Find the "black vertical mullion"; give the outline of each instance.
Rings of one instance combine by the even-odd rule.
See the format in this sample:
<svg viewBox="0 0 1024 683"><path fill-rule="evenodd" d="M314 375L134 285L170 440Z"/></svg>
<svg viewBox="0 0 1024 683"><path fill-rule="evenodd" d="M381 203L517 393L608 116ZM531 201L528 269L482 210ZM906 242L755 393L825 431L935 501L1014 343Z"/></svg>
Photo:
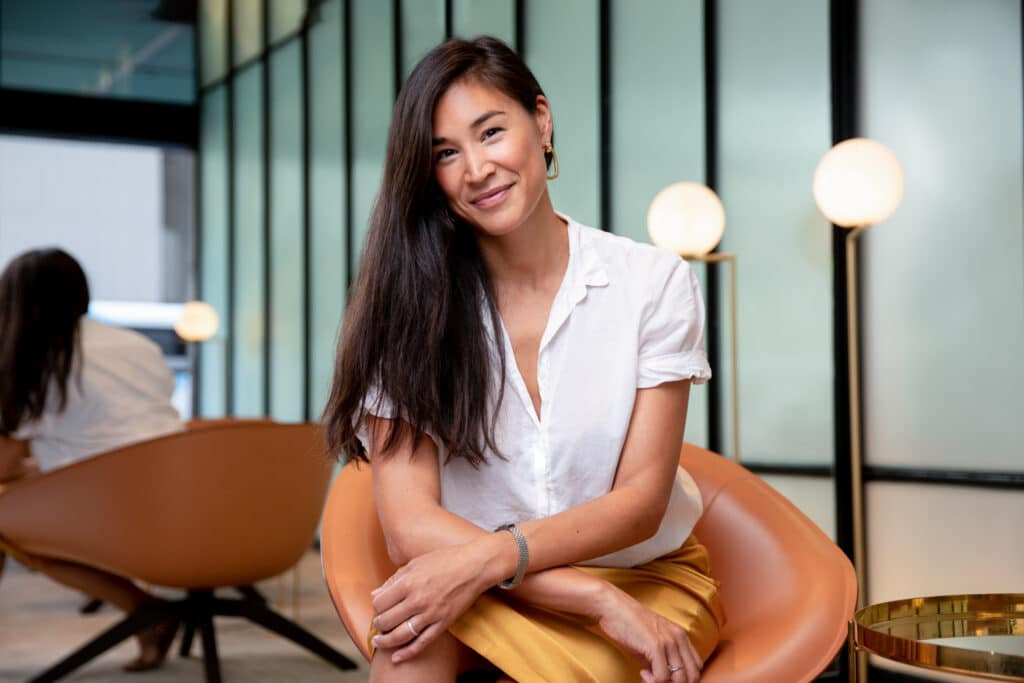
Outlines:
<svg viewBox="0 0 1024 683"><path fill-rule="evenodd" d="M718 194L718 23L717 0L704 0L703 11L705 123L705 184ZM707 263L706 268L707 332L706 347L709 363L714 369L722 357L721 348L721 328L719 278L720 264ZM722 403L722 385L718 382L709 382L708 386L708 448L722 454L724 445L724 429ZM732 400L739 400L734 396Z"/></svg>
<svg viewBox="0 0 1024 683"><path fill-rule="evenodd" d="M605 232L611 229L609 223L612 214L611 151L612 124L611 117L611 34L611 0L599 0L599 127L600 189L599 224Z"/></svg>
<svg viewBox="0 0 1024 683"><path fill-rule="evenodd" d="M204 300L202 270L202 248L203 224L202 220L203 178L202 172L203 154L203 139L202 116L203 105L201 87L202 80L201 67L202 60L201 47L202 41L200 16L198 10L194 26L193 57L194 91L197 138L196 153L193 162L193 194L194 198L193 211L193 229L192 240L193 264L191 276L193 280L192 300ZM200 412L201 372L201 354L196 343L188 343L188 351L191 359L192 383L191 410L193 417L198 417Z"/></svg>
<svg viewBox="0 0 1024 683"><path fill-rule="evenodd" d="M444 0L444 24L445 40L450 39L453 35L453 0Z"/></svg>
<svg viewBox="0 0 1024 683"><path fill-rule="evenodd" d="M311 13L307 5L300 36L301 44L301 91L302 121L301 125L302 183L303 280L302 285L303 308L302 335L303 370L302 393L302 412L303 420L312 420L310 393L312 382L311 373L312 337L311 318L311 194L310 184L311 180L310 165L311 157L310 142L311 119L309 85L309 53L310 49L309 30Z"/></svg>
<svg viewBox="0 0 1024 683"><path fill-rule="evenodd" d="M849 385L850 353L847 331L846 229L833 225L832 236L833 270L833 328L835 457L835 491L837 544L852 560L854 556L854 526L852 462L851 446ZM857 0L830 0L830 43L832 132L833 144L858 135L859 124L857 115L858 37L859 4Z"/></svg>
<svg viewBox="0 0 1024 683"><path fill-rule="evenodd" d="M526 49L525 36L525 0L514 0L514 35L515 49L520 56L524 58Z"/></svg>
<svg viewBox="0 0 1024 683"><path fill-rule="evenodd" d="M263 40L261 105L262 109L262 125L263 169L262 179L263 197L263 306L264 310L263 331L264 338L263 351L263 382L262 411L263 415L270 415L271 379L271 351L272 345L271 332L272 304L271 267L271 187L270 176L272 171L271 156L271 122L270 103L271 73L270 64L272 57L268 48L270 32L269 21L269 0L262 0L262 36Z"/></svg>
<svg viewBox="0 0 1024 683"><path fill-rule="evenodd" d="M402 0L392 0L393 28L393 67L394 91L396 100L404 80L403 61L404 63L403 41Z"/></svg>
<svg viewBox="0 0 1024 683"><path fill-rule="evenodd" d="M227 257L226 318L225 370L224 415L234 415L234 393L233 389L235 336L234 331L236 295L234 282L235 270L236 196L235 187L235 139L236 135L234 98L235 84L233 65L234 51L233 1L227 3L225 23L227 32L225 49L227 53L226 71L228 76L225 83L227 103L226 107L227 129L227 190L228 218L226 246Z"/></svg>
<svg viewBox="0 0 1024 683"><path fill-rule="evenodd" d="M345 118L343 133L344 147L345 181L344 185L345 205L344 227L345 233L345 253L343 258L347 260L347 287L349 291L355 278L354 270L355 260L353 253L353 217L352 202L353 198L352 183L353 156L352 149L353 128L352 121L352 55L351 40L352 36L351 23L352 16L351 5L352 0L342 0L343 6L342 34L343 48L342 54L343 94L343 106ZM346 291L346 302L348 296Z"/></svg>

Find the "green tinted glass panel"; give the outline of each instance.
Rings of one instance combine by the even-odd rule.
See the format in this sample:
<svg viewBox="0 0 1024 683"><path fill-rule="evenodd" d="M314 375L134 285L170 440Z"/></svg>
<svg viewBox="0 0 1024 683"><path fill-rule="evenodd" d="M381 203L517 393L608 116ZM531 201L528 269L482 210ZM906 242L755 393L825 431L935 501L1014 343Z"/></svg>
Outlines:
<svg viewBox="0 0 1024 683"><path fill-rule="evenodd" d="M866 1L861 4L865 30L861 37L864 133L890 147L906 173L903 201L892 216L862 236L863 354L866 459L880 466L1024 471L1024 236L1022 156L1021 4L1014 0L992 0L980 3L943 3L939 12L926 0Z"/></svg>
<svg viewBox="0 0 1024 683"><path fill-rule="evenodd" d="M472 39L480 35L489 35L502 40L515 49L515 2L511 0L452 0L453 30L455 36Z"/></svg>
<svg viewBox="0 0 1024 683"><path fill-rule="evenodd" d="M228 331L224 327L230 318L228 307L228 223L227 96L225 87L221 86L206 93L201 100L201 125L200 152L201 196L200 299L210 304L219 314L221 327L213 338L199 345L200 368L198 391L200 416L223 416L226 412L226 342Z"/></svg>
<svg viewBox="0 0 1024 683"><path fill-rule="evenodd" d="M303 219L302 106L301 41L296 40L272 52L269 58L270 78L270 171L269 182L270 204L270 415L281 421L299 421L304 419L305 367L304 333L305 329L304 296L305 245Z"/></svg>
<svg viewBox="0 0 1024 683"><path fill-rule="evenodd" d="M646 226L647 209L655 194L669 184L681 181L704 182L704 114L703 9L700 0L655 0L642 3L611 0L610 142L609 146L610 188L596 190L611 192L608 224L601 227L642 242L649 242ZM685 438L692 443L707 445L707 385L692 386ZM535 50L534 39L527 39L527 51ZM703 279L705 269L698 265L695 269ZM715 381L720 381L719 367L714 367ZM560 148L559 133L556 129L556 142Z"/></svg>
<svg viewBox="0 0 1024 683"><path fill-rule="evenodd" d="M268 3L269 19L269 39L271 44L277 43L283 39L300 31L306 10L306 0L264 0Z"/></svg>
<svg viewBox="0 0 1024 683"><path fill-rule="evenodd" d="M721 250L737 253L739 390L742 458L753 461L830 464L833 459L833 326L831 229L814 204L811 188L815 167L831 144L828 5L817 0L790 0L770 4L727 0L719 2L719 189L727 217ZM723 359L731 349L732 335L723 309ZM731 382L727 364L717 368L719 381ZM728 302L728 280L722 276L720 302ZM729 413L732 397L724 391L723 415Z"/></svg>
<svg viewBox="0 0 1024 683"><path fill-rule="evenodd" d="M445 28L444 24L445 6L444 0L418 0L414 2L407 1L401 3L402 34L402 53L403 75L407 76L422 57L433 47L445 39Z"/></svg>
<svg viewBox="0 0 1024 683"><path fill-rule="evenodd" d="M237 66L256 57L263 49L264 41L263 6L264 0L232 0L233 60L233 64Z"/></svg>
<svg viewBox="0 0 1024 683"><path fill-rule="evenodd" d="M599 14L596 0L566 0L557 3L529 0L526 5L525 59L548 97L554 120L554 139L560 167L560 177L548 184L554 206L584 224L600 227L600 188L599 71ZM573 25L573 31L564 30L567 25Z"/></svg>
<svg viewBox="0 0 1024 683"><path fill-rule="evenodd" d="M606 228L639 241L647 242L646 217L649 204L657 192L669 184L680 181L704 182L704 109L703 22L702 3L698 0L651 0L641 3L613 0L611 4L612 47L611 62L611 192L612 215Z"/></svg>
<svg viewBox="0 0 1024 683"><path fill-rule="evenodd" d="M352 193L352 244L355 258L361 257L366 237L371 210L379 189L385 157L385 150L395 88L393 63L392 4L375 0L350 0L353 25L350 34L352 38L352 93L353 159L351 183Z"/></svg>
<svg viewBox="0 0 1024 683"><path fill-rule="evenodd" d="M204 85L223 77L226 73L228 60L227 49L227 8L229 0L203 0L199 3L198 12L198 22L200 41L200 64L201 80Z"/></svg>
<svg viewBox="0 0 1024 683"><path fill-rule="evenodd" d="M346 223L345 185L347 181L343 132L345 128L343 46L341 40L342 0L330 0L320 6L320 21L309 29L309 82L316 85L309 92L310 120L310 255L310 398L311 414L307 417L315 419L322 413L329 392L338 331L346 300L345 296L349 270L345 239Z"/></svg>
<svg viewBox="0 0 1024 683"><path fill-rule="evenodd" d="M232 335L233 363L232 373L233 413L242 416L257 416L265 414L264 396L265 376L265 283L264 254L265 246L264 209L264 167L262 87L263 65L258 62L238 73L235 79L234 103L234 196L235 200L233 297L234 303Z"/></svg>

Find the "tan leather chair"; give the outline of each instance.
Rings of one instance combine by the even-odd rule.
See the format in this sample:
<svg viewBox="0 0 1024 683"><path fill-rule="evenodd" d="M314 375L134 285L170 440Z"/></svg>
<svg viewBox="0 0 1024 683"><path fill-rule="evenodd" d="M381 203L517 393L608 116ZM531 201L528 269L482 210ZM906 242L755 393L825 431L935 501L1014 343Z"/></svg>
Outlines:
<svg viewBox="0 0 1024 683"><path fill-rule="evenodd" d="M710 553L716 576L721 580L727 620L719 646L706 665L701 683L801 683L813 680L827 666L844 643L857 596L854 570L844 554L797 508L748 470L710 451L686 443L681 452L681 463L696 479L704 499L704 513L695 532ZM394 572L374 506L370 466L348 464L338 476L329 495L321 533L321 551L325 577L332 600L348 632L364 656L368 656L365 639L373 613L369 592Z"/></svg>
<svg viewBox="0 0 1024 683"><path fill-rule="evenodd" d="M310 424L286 425L263 422L238 422L183 432L108 452L21 482L0 496L0 542L18 556L39 556L77 562L152 585L186 590L183 600L138 610L39 676L34 681L54 681L148 626L176 616L186 625L181 654L187 654L195 630L201 633L207 681L221 680L212 617L218 615L245 617L293 641L341 668L354 668L355 664L301 627L273 611L255 591L245 589L292 567L312 545L332 472L319 427ZM240 600L213 595L216 588L243 587Z"/></svg>

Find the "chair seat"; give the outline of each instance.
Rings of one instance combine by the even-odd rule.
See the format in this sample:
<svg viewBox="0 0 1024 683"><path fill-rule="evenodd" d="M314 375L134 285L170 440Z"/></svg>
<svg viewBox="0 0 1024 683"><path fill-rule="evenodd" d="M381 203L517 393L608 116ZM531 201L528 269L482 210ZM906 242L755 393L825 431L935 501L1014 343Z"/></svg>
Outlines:
<svg viewBox="0 0 1024 683"><path fill-rule="evenodd" d="M686 443L681 452L680 464L693 476L702 492L705 510L694 532L709 551L714 573L722 584L721 593L727 617L719 646L705 666L701 683L807 683L825 669L843 644L856 602L856 577L847 557L801 511L751 472L710 451ZM369 592L394 573L373 500L371 467L350 462L337 477L327 500L321 534L321 552L326 584L340 618L364 657L369 656L365 636L374 615Z"/></svg>

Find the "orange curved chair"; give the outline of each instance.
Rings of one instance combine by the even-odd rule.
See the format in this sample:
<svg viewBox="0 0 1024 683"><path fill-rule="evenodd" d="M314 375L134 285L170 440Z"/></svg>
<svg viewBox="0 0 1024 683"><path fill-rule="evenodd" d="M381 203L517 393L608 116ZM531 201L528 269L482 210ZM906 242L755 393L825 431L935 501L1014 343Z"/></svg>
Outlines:
<svg viewBox="0 0 1024 683"><path fill-rule="evenodd" d="M184 599L139 609L32 681L54 681L146 627L176 617L186 628L180 653L187 656L194 632L201 634L207 681L218 682L220 674L212 616L245 617L299 644L341 668L355 668L355 664L309 632L272 610L251 585L279 574L294 566L312 545L334 466L325 455L321 428L311 424L288 425L257 421L238 421L186 431L114 450L20 482L0 496L0 544L31 567L35 557L77 562L141 582L187 591ZM241 587L239 600L214 595L214 589Z"/></svg>
<svg viewBox="0 0 1024 683"><path fill-rule="evenodd" d="M704 512L695 532L709 551L716 576L720 578L727 619L720 644L705 666L701 683L803 683L812 680L825 669L845 642L856 599L856 579L852 566L840 549L791 503L748 470L710 451L685 443L680 462L696 480L704 497ZM328 590L347 631L364 656L368 656L365 639L373 613L369 592L393 573L373 499L371 467L350 463L339 474L329 495L321 532L321 556Z"/></svg>

